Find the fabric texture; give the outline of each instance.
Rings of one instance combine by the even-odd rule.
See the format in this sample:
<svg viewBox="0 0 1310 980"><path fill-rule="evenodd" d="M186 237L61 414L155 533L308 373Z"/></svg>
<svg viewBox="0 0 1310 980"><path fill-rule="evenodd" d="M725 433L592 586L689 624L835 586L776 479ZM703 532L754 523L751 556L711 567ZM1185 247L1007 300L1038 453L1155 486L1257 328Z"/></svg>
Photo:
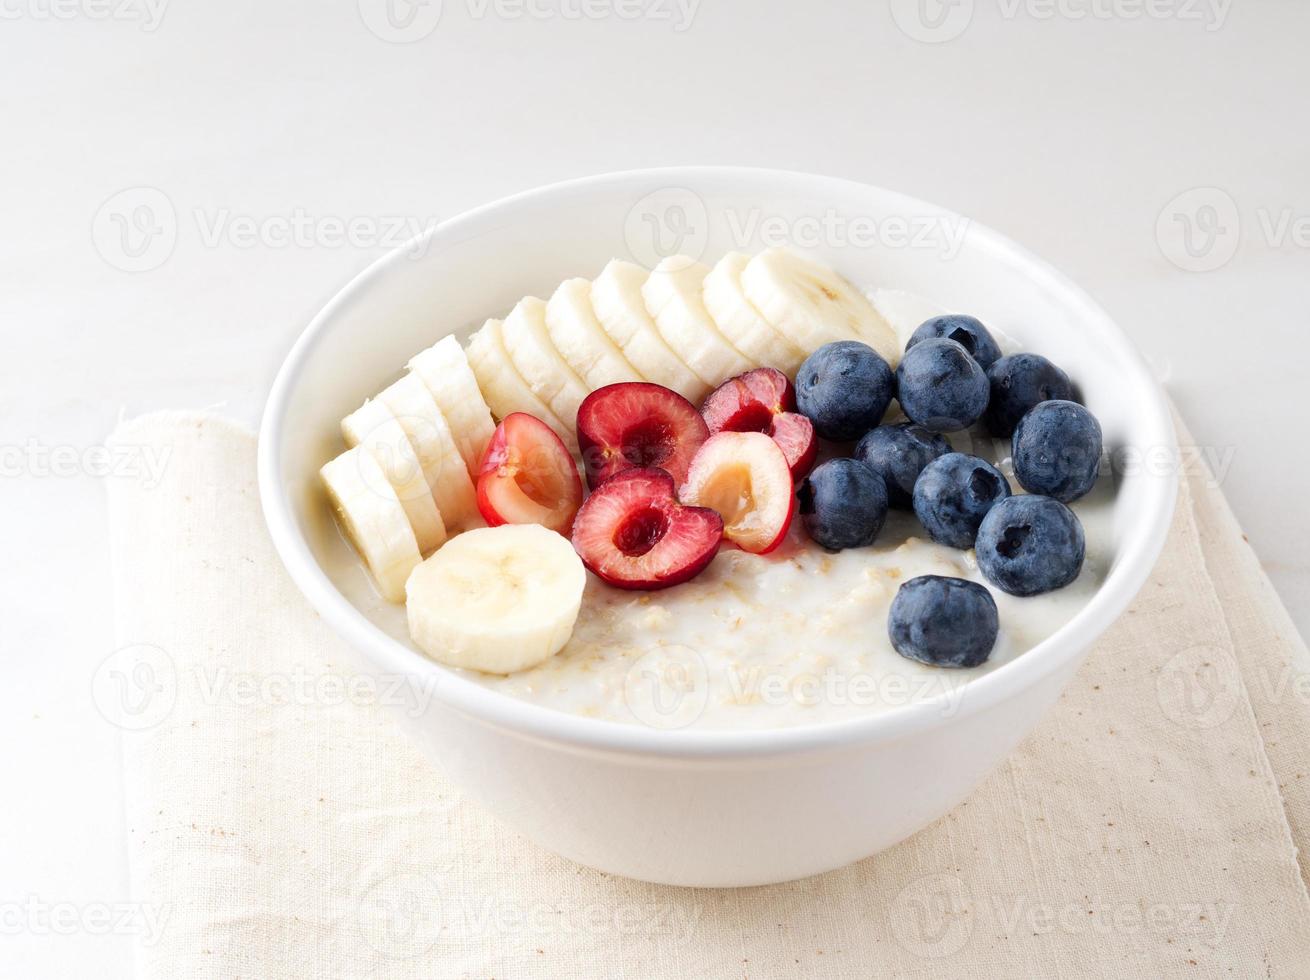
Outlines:
<svg viewBox="0 0 1310 980"><path fill-rule="evenodd" d="M740 890L682 890L611 877L556 857L503 827L429 766L376 703L387 695L356 673L355 658L295 591L268 539L258 505L252 435L219 417L170 413L144 417L119 428L117 442L167 452L162 479L110 486L117 638L125 681L140 693L123 719L133 889L162 925L138 946L142 977L904 977L1310 977L1310 904L1306 892L1310 786L1303 761L1310 741L1310 658L1207 472L1187 473L1165 552L1134 605L1102 639L1056 706L1026 741L965 804L900 846L836 872L784 885Z"/></svg>

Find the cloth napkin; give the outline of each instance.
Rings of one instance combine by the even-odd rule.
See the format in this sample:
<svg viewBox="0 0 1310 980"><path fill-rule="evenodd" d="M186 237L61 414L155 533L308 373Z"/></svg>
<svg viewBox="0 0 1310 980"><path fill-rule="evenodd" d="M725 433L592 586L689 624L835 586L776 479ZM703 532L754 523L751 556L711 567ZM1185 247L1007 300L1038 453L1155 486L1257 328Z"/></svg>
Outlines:
<svg viewBox="0 0 1310 980"><path fill-rule="evenodd" d="M139 694L122 717L133 889L161 926L137 942L143 977L912 977L1310 977L1310 902L1307 897L1310 784L1303 760L1310 741L1310 658L1206 470L1190 467L1164 554L1132 608L1102 639L1060 701L1023 745L959 809L892 850L828 874L784 885L738 890L682 890L608 876L556 857L502 826L426 763L391 723L354 658L296 592L267 538L257 500L252 435L220 417L169 413L121 425L114 439L167 460L161 477L110 485L119 676Z"/></svg>

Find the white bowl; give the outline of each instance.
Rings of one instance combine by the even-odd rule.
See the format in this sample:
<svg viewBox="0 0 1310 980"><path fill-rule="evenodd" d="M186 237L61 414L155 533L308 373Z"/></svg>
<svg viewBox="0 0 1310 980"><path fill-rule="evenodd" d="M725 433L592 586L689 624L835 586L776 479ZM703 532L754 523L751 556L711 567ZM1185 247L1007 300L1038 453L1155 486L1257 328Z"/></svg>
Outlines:
<svg viewBox="0 0 1310 980"><path fill-rule="evenodd" d="M312 322L286 358L269 396L259 438L259 484L269 532L289 572L314 607L375 671L425 694L398 712L429 755L496 814L557 854L609 872L654 882L701 886L744 886L789 880L841 866L903 840L954 807L1010 752L1057 697L1092 643L1120 615L1144 582L1164 542L1177 489L1173 468L1136 466L1117 475L1109 574L1095 596L1065 627L1026 653L969 683L953 711L927 701L866 718L798 728L748 731L660 730L569 715L503 696L428 660L408 642L402 609L378 601L333 527L316 477L319 465L341 450L338 420L391 380L411 355L450 332L462 333L529 294L545 295L564 277L594 274L614 255L651 263L657 256L653 235L711 259L731 248L756 251L766 243L742 235L786 231L859 285L903 288L948 308L970 312L1065 367L1102 423L1107 447L1150 450L1166 461L1177 450L1166 402L1132 343L1084 293L1047 265L998 235L945 210L882 189L828 177L741 168L695 167L612 174L553 185L474 209L384 258L348 284ZM967 228L955 255L947 239Z"/></svg>

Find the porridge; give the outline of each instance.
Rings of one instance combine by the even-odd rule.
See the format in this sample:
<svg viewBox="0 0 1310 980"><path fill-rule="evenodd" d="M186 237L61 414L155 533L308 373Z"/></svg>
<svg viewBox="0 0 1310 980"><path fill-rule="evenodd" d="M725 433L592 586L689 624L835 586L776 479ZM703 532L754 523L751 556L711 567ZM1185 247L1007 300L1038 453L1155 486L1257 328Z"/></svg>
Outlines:
<svg viewBox="0 0 1310 980"><path fill-rule="evenodd" d="M776 249L754 258L729 254L711 269L689 260L667 260L651 272L616 260L593 281L569 280L547 301L528 299L475 333L465 349L448 337L412 360L409 374L342 422L350 449L323 469L339 523L388 602L406 601L411 635L423 651L493 691L567 713L658 728L772 728L860 717L929 699L955 711L967 682L1023 654L1067 623L1101 586L1109 553L1113 480L1097 478L1101 431L1061 370L969 316L950 315L903 291L860 293L834 272Z"/></svg>

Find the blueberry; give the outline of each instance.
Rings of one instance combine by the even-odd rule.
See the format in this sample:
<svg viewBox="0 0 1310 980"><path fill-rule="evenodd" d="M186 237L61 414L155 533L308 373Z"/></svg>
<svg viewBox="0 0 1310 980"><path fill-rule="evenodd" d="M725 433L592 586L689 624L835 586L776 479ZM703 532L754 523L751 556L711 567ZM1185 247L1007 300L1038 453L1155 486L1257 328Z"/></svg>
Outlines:
<svg viewBox="0 0 1310 980"><path fill-rule="evenodd" d="M1064 372L1044 357L1028 352L1003 357L993 363L987 372L990 389L990 399L985 418L986 425L995 436L1010 437L1020 419L1039 402L1052 399L1073 400L1073 390L1070 380Z"/></svg>
<svg viewBox="0 0 1310 980"><path fill-rule="evenodd" d="M836 458L820 464L806 478L799 489L799 508L803 524L810 536L820 545L832 551L871 545L883 527L888 509L887 492L882 478L868 466L854 459Z"/></svg>
<svg viewBox="0 0 1310 980"><path fill-rule="evenodd" d="M888 363L868 345L855 341L838 341L821 346L802 363L796 378L796 395L799 411L810 419L820 437L838 441L854 440L878 425L895 393L895 377Z"/></svg>
<svg viewBox="0 0 1310 980"><path fill-rule="evenodd" d="M941 432L960 430L972 425L987 408L989 391L986 373L961 344L949 339L938 338L922 340L906 350L896 374L899 401L904 412L910 419L931 430Z"/></svg>
<svg viewBox="0 0 1310 980"><path fill-rule="evenodd" d="M952 452L942 456L925 467L915 485L912 498L915 514L934 541L961 549L973 547L980 524L996 503L1010 496L1010 488L1004 476L993 466L981 458L957 452Z"/></svg>
<svg viewBox="0 0 1310 980"><path fill-rule="evenodd" d="M1018 495L998 503L985 518L978 532L976 551L979 566L987 579L1007 593L1019 596L1031 596L1063 587L1073 581L1079 574L1085 555L1084 531L1076 515L1062 503L1050 497L1034 495Z"/></svg>
<svg viewBox="0 0 1310 980"><path fill-rule="evenodd" d="M986 661L992 650L998 634L998 612L994 599L984 586L959 578L927 575L911 579L900 587L890 607L888 622L888 633L893 646L899 654L909 659L941 667L975 667Z"/></svg>
<svg viewBox="0 0 1310 980"><path fill-rule="evenodd" d="M971 316L960 314L949 314L931 318L920 325L912 334L906 344L907 350L924 340L938 338L949 339L960 343L979 365L985 370L1001 356L1001 351L995 340L979 320Z"/></svg>
<svg viewBox="0 0 1310 980"><path fill-rule="evenodd" d="M1066 504L1088 493L1096 481L1102 449L1102 434L1098 421L1086 408L1072 401L1050 400L1038 404L1022 417L1013 434L1012 453L1015 476L1023 487L1031 493L1046 495Z"/></svg>
<svg viewBox="0 0 1310 980"><path fill-rule="evenodd" d="M855 447L854 456L869 466L882 477L886 485L889 507L908 510L912 508L912 496L914 485L924 467L934 460L951 451L949 443L944 437L911 422L891 425L883 425L869 431Z"/></svg>

